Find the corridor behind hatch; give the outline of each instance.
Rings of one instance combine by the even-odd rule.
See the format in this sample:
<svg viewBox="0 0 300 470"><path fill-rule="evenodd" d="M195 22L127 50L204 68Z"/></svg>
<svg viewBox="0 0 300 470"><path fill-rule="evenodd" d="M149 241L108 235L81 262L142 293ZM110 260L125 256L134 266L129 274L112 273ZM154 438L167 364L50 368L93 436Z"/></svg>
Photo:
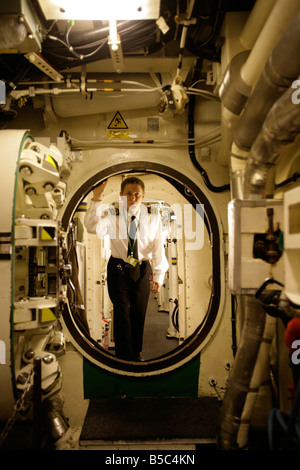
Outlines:
<svg viewBox="0 0 300 470"><path fill-rule="evenodd" d="M153 293L151 293L149 299L148 307L146 316L144 334L142 355L146 361L155 357L158 357L169 352L178 346L178 339L174 338L167 338L167 332L169 325L169 313L165 311L159 311L157 301Z"/></svg>

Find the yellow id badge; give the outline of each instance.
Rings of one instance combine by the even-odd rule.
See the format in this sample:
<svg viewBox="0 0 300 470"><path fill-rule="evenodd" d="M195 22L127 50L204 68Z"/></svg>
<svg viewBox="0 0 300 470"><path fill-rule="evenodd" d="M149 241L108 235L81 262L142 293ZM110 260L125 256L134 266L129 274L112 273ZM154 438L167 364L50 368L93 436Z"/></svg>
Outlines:
<svg viewBox="0 0 300 470"><path fill-rule="evenodd" d="M134 267L137 265L138 261L137 259L136 259L132 256L128 256L127 261L126 259L126 263L127 263Z"/></svg>

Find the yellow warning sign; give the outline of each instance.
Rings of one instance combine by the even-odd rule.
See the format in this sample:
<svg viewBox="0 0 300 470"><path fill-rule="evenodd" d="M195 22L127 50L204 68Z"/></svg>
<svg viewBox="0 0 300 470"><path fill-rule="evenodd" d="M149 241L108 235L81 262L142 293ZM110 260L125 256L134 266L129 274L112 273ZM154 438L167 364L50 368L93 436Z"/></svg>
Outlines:
<svg viewBox="0 0 300 470"><path fill-rule="evenodd" d="M129 132L128 127L125 121L121 115L119 111L117 111L114 116L109 125L107 129L107 132L108 138L128 138L129 136Z"/></svg>
<svg viewBox="0 0 300 470"><path fill-rule="evenodd" d="M108 129L112 130L119 129L128 129L128 127L126 123L120 113L121 112L116 112L116 113L113 118L108 127Z"/></svg>

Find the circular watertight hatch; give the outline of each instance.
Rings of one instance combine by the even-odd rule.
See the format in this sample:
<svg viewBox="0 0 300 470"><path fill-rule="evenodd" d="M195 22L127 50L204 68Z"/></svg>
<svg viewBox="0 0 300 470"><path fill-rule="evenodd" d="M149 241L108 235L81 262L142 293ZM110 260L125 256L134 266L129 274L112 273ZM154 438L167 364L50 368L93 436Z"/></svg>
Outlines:
<svg viewBox="0 0 300 470"><path fill-rule="evenodd" d="M187 199L195 208L197 203L203 204L205 209L204 221L209 233L213 237L212 250L212 276L213 288L209 306L203 321L195 330L181 345L164 355L145 362L131 362L118 359L100 346L93 338L86 336L75 323L69 304L65 304L62 316L66 327L72 336L76 348L92 363L117 374L139 376L154 375L173 370L187 362L195 356L206 343L217 323L218 315L222 309L221 270L220 229L215 213L210 202L207 197L197 185L184 175L169 167L155 162L129 162L106 168L84 182L80 188L76 191L70 200L62 217L62 228L66 231L78 206L95 185L108 178L123 173L145 172L157 175L165 179L171 184L182 194L186 193L185 189L189 188Z"/></svg>

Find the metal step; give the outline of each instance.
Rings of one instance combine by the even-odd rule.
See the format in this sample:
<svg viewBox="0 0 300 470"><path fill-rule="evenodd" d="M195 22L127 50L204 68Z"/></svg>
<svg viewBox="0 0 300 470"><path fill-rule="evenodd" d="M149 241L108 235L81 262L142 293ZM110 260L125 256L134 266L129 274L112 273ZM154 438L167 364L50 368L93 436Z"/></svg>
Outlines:
<svg viewBox="0 0 300 470"><path fill-rule="evenodd" d="M164 451L169 450L175 451L182 450L192 451L201 450L215 450L217 444L215 438L207 439L176 439L170 440L166 439L148 440L140 440L126 441L118 440L114 441L104 440L80 440L79 445L79 450L109 450L113 451L138 450L143 450L147 451L152 450Z"/></svg>
<svg viewBox="0 0 300 470"><path fill-rule="evenodd" d="M169 449L183 447L194 449L199 445L214 446L216 441L217 423L220 407L220 403L217 399L209 397L200 398L194 397L157 397L153 398L91 399L84 422L79 442L81 447L98 448L123 448L153 448L162 449L165 445Z"/></svg>

